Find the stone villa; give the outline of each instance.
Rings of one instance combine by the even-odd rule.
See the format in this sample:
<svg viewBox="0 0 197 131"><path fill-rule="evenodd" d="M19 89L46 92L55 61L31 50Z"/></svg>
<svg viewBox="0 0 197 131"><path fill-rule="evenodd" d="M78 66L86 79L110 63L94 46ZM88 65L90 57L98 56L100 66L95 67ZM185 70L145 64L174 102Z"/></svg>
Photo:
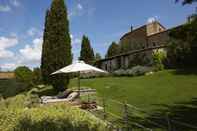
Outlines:
<svg viewBox="0 0 197 131"><path fill-rule="evenodd" d="M167 29L157 21L144 25L134 30L131 27L131 31L127 33L120 38L120 42L119 42L121 49L123 52L119 55L108 58L103 59L97 62L97 66L101 68L110 72L122 68L126 69L129 68L136 63L140 65L151 65L153 61L152 60L152 53L156 50L165 50L169 41L169 31L172 29Z"/></svg>

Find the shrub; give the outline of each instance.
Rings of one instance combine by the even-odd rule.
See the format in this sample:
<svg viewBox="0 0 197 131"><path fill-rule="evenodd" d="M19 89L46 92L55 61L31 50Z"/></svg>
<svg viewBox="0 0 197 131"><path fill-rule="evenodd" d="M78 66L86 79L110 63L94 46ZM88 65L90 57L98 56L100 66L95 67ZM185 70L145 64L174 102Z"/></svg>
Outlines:
<svg viewBox="0 0 197 131"><path fill-rule="evenodd" d="M125 70L123 69L116 70L113 74L116 76L138 76L146 74L147 72L151 72L152 70L152 68L151 67L141 66L136 66L130 69Z"/></svg>
<svg viewBox="0 0 197 131"><path fill-rule="evenodd" d="M16 80L20 82L22 82L28 85L32 85L32 79L33 73L28 67L24 66L19 66L21 67L17 67L14 72L15 72Z"/></svg>
<svg viewBox="0 0 197 131"><path fill-rule="evenodd" d="M153 63L155 67L155 70L158 71L165 69L164 68L163 62L166 58L167 57L165 52L162 50L157 50L153 52Z"/></svg>
<svg viewBox="0 0 197 131"><path fill-rule="evenodd" d="M42 79L41 72L40 68L34 68L32 74L32 80L33 84L37 85L42 84Z"/></svg>
<svg viewBox="0 0 197 131"><path fill-rule="evenodd" d="M113 75L114 74L116 76L125 76L127 74L126 71L127 70L121 69L114 71Z"/></svg>
<svg viewBox="0 0 197 131"><path fill-rule="evenodd" d="M107 124L101 120L89 113L79 109L79 108L72 107L68 105L62 104L55 104L53 105L48 105L40 107L27 109L9 110L1 110L0 113L0 130L9 131L13 130L18 131L27 131L25 130L32 131L63 131L79 131L77 130L84 131L108 131Z"/></svg>
<svg viewBox="0 0 197 131"><path fill-rule="evenodd" d="M27 92L29 93L19 95L0 101L0 131L44 131L80 131L109 131L105 122L97 118L90 113L87 112L75 107L73 107L64 103L62 104L54 104L41 106L38 104L39 100L37 95L32 95L32 91Z"/></svg>
<svg viewBox="0 0 197 131"><path fill-rule="evenodd" d="M136 66L132 68L132 69L128 71L129 73L130 74L134 76L138 76L143 75L146 73L151 71L152 69L152 68L144 66Z"/></svg>

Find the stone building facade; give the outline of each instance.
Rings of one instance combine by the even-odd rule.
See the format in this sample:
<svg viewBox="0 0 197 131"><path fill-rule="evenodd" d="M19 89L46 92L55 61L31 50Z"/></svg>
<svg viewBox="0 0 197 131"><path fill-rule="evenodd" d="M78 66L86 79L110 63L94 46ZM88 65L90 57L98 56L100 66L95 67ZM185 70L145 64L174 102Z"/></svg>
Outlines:
<svg viewBox="0 0 197 131"><path fill-rule="evenodd" d="M119 55L104 59L101 60L96 63L98 67L99 67L110 72L112 72L116 70L121 68L126 69L130 68L135 65L145 65L149 66L153 63L152 56L153 52L156 50L165 50L169 41L169 28L168 30L162 25L157 21L156 21L140 27L134 30L132 30L121 37L119 44L120 44L121 52Z"/></svg>

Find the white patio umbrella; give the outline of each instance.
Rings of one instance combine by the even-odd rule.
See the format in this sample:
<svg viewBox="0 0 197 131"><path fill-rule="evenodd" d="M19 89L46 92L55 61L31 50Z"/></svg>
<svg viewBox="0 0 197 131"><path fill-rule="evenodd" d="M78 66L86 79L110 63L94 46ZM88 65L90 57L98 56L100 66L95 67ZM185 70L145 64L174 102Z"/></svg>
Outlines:
<svg viewBox="0 0 197 131"><path fill-rule="evenodd" d="M80 95L80 76L81 74L94 73L108 73L108 72L92 66L87 64L83 61L79 61L75 63L74 63L63 68L58 70L55 72L50 75L52 75L64 73L68 74L69 73L77 73L78 75L78 85L79 97Z"/></svg>

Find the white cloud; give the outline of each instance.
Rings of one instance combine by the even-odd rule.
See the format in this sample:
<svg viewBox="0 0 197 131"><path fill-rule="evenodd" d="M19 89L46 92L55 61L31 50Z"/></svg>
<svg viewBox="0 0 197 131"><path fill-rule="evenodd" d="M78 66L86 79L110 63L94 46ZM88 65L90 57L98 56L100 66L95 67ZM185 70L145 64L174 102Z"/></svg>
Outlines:
<svg viewBox="0 0 197 131"><path fill-rule="evenodd" d="M21 5L19 1L20 0L9 0L7 4L1 5L0 6L0 12L10 12L12 9L12 7L19 7ZM7 1L8 0L6 0L6 1Z"/></svg>
<svg viewBox="0 0 197 131"><path fill-rule="evenodd" d="M81 43L81 39L76 37L75 38L72 34L70 35L71 39L72 45L75 44L80 44Z"/></svg>
<svg viewBox="0 0 197 131"><path fill-rule="evenodd" d="M150 17L147 19L147 23L152 23L158 20L158 16L153 16L155 17Z"/></svg>
<svg viewBox="0 0 197 131"><path fill-rule="evenodd" d="M77 5L77 9L82 10L83 10L83 6L79 3Z"/></svg>
<svg viewBox="0 0 197 131"><path fill-rule="evenodd" d="M9 48L14 46L19 43L18 42L18 41L17 37L0 37L0 58L3 59L10 58L14 56L14 53L8 50Z"/></svg>
<svg viewBox="0 0 197 131"><path fill-rule="evenodd" d="M17 37L6 37L2 36L1 38L0 36L0 49L4 49L15 46L17 43L18 45L18 41Z"/></svg>
<svg viewBox="0 0 197 131"><path fill-rule="evenodd" d="M23 66L25 65L31 67L39 66L41 58L42 45L43 41L41 36L34 39L33 39L31 44L28 44L24 46L24 47L17 51L18 53L15 52L15 53L7 49L11 48L9 47L14 47L17 43L18 45L18 41L17 37L13 37L15 36L11 37L0 37L0 59L1 61L0 66L2 69L3 70L12 70L19 66Z"/></svg>
<svg viewBox="0 0 197 131"><path fill-rule="evenodd" d="M14 56L14 53L8 50L1 50L0 48L0 59L5 59L10 58Z"/></svg>
<svg viewBox="0 0 197 131"><path fill-rule="evenodd" d="M10 6L6 5L0 5L0 12L7 12L11 11L11 10Z"/></svg>
<svg viewBox="0 0 197 131"><path fill-rule="evenodd" d="M0 67L1 69L6 71L9 70L13 70L20 65L16 64L17 63L4 63L6 64L1 64Z"/></svg>
<svg viewBox="0 0 197 131"><path fill-rule="evenodd" d="M70 13L69 11L69 15L68 13L69 18L76 16L80 16L84 14L85 12L83 5L81 3L77 3L73 9L72 9Z"/></svg>
<svg viewBox="0 0 197 131"><path fill-rule="evenodd" d="M43 39L41 38L37 38L35 39L34 39L32 43L33 43L32 46L28 45L24 45L26 46L24 48L19 50L21 61L20 63L26 64L27 63L31 63L38 64L40 62L41 56L42 47Z"/></svg>
<svg viewBox="0 0 197 131"><path fill-rule="evenodd" d="M27 35L32 37L35 36L42 36L42 32L36 28L33 27L31 28L27 31Z"/></svg>
<svg viewBox="0 0 197 131"><path fill-rule="evenodd" d="M17 7L20 6L20 2L17 0L10 0L10 2L13 6Z"/></svg>

